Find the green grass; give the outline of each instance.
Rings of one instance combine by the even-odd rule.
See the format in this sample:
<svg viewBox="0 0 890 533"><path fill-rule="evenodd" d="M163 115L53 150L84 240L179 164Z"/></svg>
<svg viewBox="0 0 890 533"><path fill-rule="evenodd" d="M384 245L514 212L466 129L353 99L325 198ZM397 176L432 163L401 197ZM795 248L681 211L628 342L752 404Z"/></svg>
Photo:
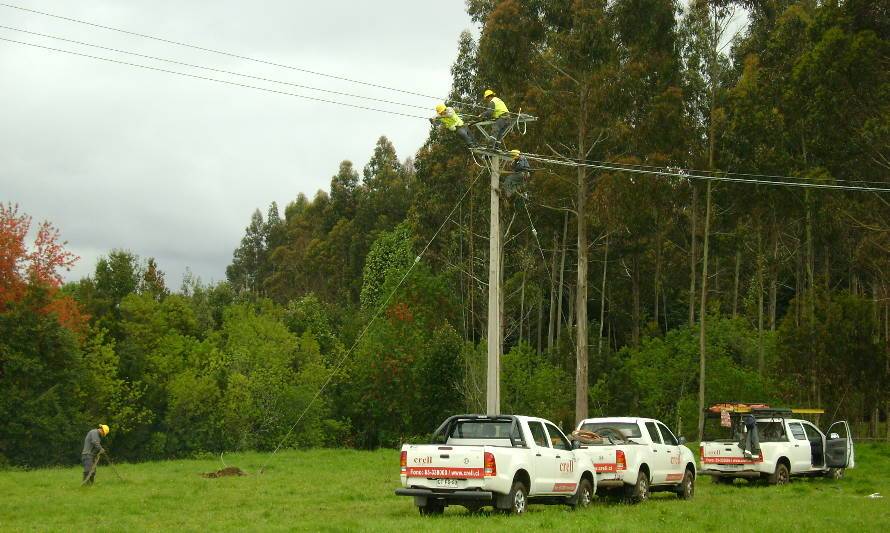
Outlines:
<svg viewBox="0 0 890 533"><path fill-rule="evenodd" d="M94 530L129 531L151 529L194 531L299 530L503 531L557 530L564 531L885 531L890 530L890 445L857 445L857 468L840 481L821 479L798 480L786 487L752 486L738 480L734 486L716 486L703 476L692 501L680 501L670 494L658 494L645 504L634 506L597 500L592 509L574 512L563 506L532 506L526 516L468 515L462 507L450 507L442 517L421 518L410 499L392 495L398 485L398 451L311 450L282 452L271 458L266 454L227 454L224 461L254 474L246 477L206 479L198 475L223 467L217 459L175 461L116 465L126 481L120 482L107 466L99 469L96 486L79 487L80 467L0 472L0 531ZM255 474L266 461L272 462L263 475ZM884 499L866 499L873 492L883 493Z"/></svg>

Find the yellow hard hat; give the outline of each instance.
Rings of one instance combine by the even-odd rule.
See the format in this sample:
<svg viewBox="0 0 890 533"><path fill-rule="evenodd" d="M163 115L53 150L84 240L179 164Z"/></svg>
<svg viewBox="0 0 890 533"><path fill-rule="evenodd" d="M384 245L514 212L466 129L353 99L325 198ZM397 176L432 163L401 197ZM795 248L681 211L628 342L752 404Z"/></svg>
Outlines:
<svg viewBox="0 0 890 533"><path fill-rule="evenodd" d="M107 435L108 434L110 430L109 426L104 424L100 424L99 427L103 432L103 435Z"/></svg>
<svg viewBox="0 0 890 533"><path fill-rule="evenodd" d="M495 96L496 94L493 90L489 89L488 89L484 91L484 98L488 98L490 96Z"/></svg>
<svg viewBox="0 0 890 533"><path fill-rule="evenodd" d="M509 152L514 158L518 158L521 154L520 150L516 149L514 149Z"/></svg>
<svg viewBox="0 0 890 533"><path fill-rule="evenodd" d="M435 106L435 109L438 114L442 114L446 109L446 106L442 103L440 103Z"/></svg>

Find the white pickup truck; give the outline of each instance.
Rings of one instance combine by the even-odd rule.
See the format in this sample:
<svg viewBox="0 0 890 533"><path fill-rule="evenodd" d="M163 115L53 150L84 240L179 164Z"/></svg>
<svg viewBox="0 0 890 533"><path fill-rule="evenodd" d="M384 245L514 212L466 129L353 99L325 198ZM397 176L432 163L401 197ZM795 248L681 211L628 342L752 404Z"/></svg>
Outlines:
<svg viewBox="0 0 890 533"><path fill-rule="evenodd" d="M647 500L651 492L666 491L674 492L682 499L693 498L696 473L694 454L684 445L685 439L676 437L661 421L647 418L625 417L583 419L576 430L595 433L599 438L581 445L593 455L598 491L600 495L621 494L635 503Z"/></svg>
<svg viewBox="0 0 890 533"><path fill-rule="evenodd" d="M516 514L524 513L529 503L552 503L567 504L573 507L588 507L595 493L596 482L592 460L586 450L574 450L569 440L553 423L541 418L507 415L490 416L469 414L453 416L444 421L434 434L431 444L407 444L402 446L400 458L400 476L402 487L395 491L396 495L411 496L422 515L441 514L448 505L462 505L472 512L486 506Z"/></svg>
<svg viewBox="0 0 890 533"><path fill-rule="evenodd" d="M833 422L825 434L809 421L791 417L794 413L792 409L751 408L736 410L729 404L721 404L730 406L723 410L711 410L706 414L705 435L700 448L701 473L712 476L716 483L732 483L737 478L766 481L770 484L786 484L792 476L809 476L818 475L835 478L842 477L846 468L854 468L855 461L852 437L846 421ZM754 431L757 437L752 444L749 434Z"/></svg>

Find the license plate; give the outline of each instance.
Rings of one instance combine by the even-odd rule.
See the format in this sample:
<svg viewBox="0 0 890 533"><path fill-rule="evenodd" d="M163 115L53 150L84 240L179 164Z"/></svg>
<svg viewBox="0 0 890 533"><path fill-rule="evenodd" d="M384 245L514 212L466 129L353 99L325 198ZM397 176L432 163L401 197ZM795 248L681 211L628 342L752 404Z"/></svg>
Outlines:
<svg viewBox="0 0 890 533"><path fill-rule="evenodd" d="M454 479L437 479L437 487L446 488L458 488L458 480Z"/></svg>

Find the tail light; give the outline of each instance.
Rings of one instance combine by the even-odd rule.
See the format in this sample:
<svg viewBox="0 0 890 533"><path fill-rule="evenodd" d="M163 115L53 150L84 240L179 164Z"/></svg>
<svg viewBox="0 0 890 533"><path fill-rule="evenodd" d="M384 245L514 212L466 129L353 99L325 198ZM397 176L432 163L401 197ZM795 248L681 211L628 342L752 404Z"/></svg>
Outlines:
<svg viewBox="0 0 890 533"><path fill-rule="evenodd" d="M620 471L628 469L627 468L625 453L622 450L616 450L616 470Z"/></svg>
<svg viewBox="0 0 890 533"><path fill-rule="evenodd" d="M485 477L493 477L497 475L497 470L495 458L492 452L484 452L484 473Z"/></svg>
<svg viewBox="0 0 890 533"><path fill-rule="evenodd" d="M400 456L400 474L403 475L407 475L407 451L402 450Z"/></svg>
<svg viewBox="0 0 890 533"><path fill-rule="evenodd" d="M704 445L700 446L700 459L703 459L704 457Z"/></svg>

